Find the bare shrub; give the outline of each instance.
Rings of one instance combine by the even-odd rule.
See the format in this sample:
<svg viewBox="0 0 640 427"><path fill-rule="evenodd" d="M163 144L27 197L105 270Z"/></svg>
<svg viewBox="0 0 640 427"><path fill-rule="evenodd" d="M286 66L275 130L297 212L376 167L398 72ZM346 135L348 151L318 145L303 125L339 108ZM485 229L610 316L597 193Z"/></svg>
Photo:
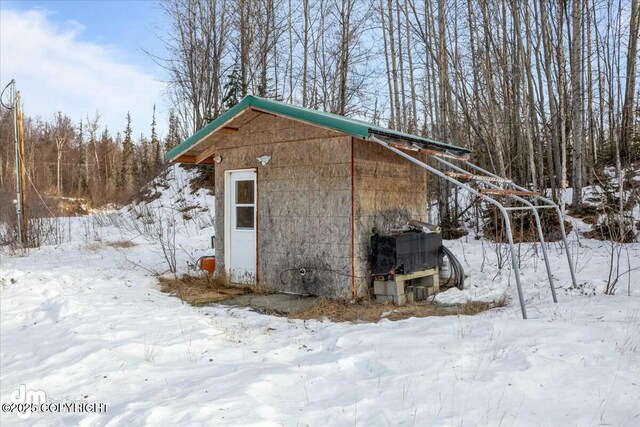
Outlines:
<svg viewBox="0 0 640 427"><path fill-rule="evenodd" d="M175 274L177 270L176 245L177 226L176 213L173 209L151 209L145 204L132 208L130 212L130 219L124 222L123 226L132 228L145 238L155 243L159 244L163 256L170 272Z"/></svg>
<svg viewBox="0 0 640 427"><path fill-rule="evenodd" d="M64 243L65 233L65 228L63 220L57 217L42 217L29 220L28 242L28 246L33 247L39 247L44 244L53 245L58 245Z"/></svg>
<svg viewBox="0 0 640 427"><path fill-rule="evenodd" d="M539 238L537 232L537 228L534 215L531 210L511 211L511 229L514 242L538 242ZM504 221L501 214L495 206L488 206L484 213L485 221L483 229L484 236L489 239L500 242L507 242L506 231ZM560 241L562 238L558 216L554 209L542 209L538 211L543 233L547 242L553 242ZM564 221L565 230L568 235L573 229L572 224L568 221Z"/></svg>
<svg viewBox="0 0 640 427"><path fill-rule="evenodd" d="M5 223L0 226L0 246L7 246L10 250L14 251L20 248L35 248L44 245L59 245L65 242L66 228L63 219L56 217L52 217L43 216L28 219L28 230L22 230L24 242L26 243L22 244L19 240L18 231L16 221Z"/></svg>
<svg viewBox="0 0 640 427"><path fill-rule="evenodd" d="M633 208L639 200L637 192L631 191L624 192L621 183L625 180L622 175L617 179L599 179L594 195L601 202L599 220L595 222L591 231L584 233L585 237L596 239L604 241L609 254L609 268L605 293L612 296L616 292L620 279L632 271L630 258L626 244L635 242L637 237L634 228ZM629 277L628 293L630 296L630 275ZM626 252L626 264L623 256Z"/></svg>
<svg viewBox="0 0 640 427"><path fill-rule="evenodd" d="M592 230L584 233L584 236L589 238L606 241L614 241L620 243L630 243L634 242L636 238L636 234L633 229L632 217L620 217L620 215L614 212L608 211L597 224L594 224Z"/></svg>
<svg viewBox="0 0 640 427"><path fill-rule="evenodd" d="M164 216L162 212L156 216L154 221L149 224L147 236L159 243L165 260L171 273L176 273L177 269L176 250L176 219L172 216Z"/></svg>

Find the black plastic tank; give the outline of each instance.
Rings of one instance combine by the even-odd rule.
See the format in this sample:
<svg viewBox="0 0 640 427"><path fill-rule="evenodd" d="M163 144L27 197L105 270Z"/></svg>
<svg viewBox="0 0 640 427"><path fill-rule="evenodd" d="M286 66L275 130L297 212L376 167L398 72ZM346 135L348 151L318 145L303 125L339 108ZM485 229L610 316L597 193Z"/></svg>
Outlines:
<svg viewBox="0 0 640 427"><path fill-rule="evenodd" d="M436 267L441 264L442 252L442 235L438 233L428 233L411 230L389 235L375 234L371 237L371 245L370 262L372 275L386 275L392 272L399 274L407 274Z"/></svg>

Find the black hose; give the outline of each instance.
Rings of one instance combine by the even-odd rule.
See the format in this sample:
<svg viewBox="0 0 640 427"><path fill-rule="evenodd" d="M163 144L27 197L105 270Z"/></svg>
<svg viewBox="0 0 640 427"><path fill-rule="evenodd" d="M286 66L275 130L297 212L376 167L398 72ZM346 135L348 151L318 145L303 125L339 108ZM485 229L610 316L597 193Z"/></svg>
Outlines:
<svg viewBox="0 0 640 427"><path fill-rule="evenodd" d="M460 262L450 250L444 246L442 246L443 253L449 260L451 272L450 278L448 279L447 284L452 284L450 285L455 286L460 290L464 289L464 278L465 278L463 266Z"/></svg>

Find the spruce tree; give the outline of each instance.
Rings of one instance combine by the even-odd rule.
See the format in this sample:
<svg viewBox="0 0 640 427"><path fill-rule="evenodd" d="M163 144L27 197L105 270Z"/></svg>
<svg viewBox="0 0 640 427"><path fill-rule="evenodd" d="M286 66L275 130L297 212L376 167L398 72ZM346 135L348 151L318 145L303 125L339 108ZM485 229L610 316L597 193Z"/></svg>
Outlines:
<svg viewBox="0 0 640 427"><path fill-rule="evenodd" d="M167 153L177 146L180 142L180 138L178 124L178 119L172 110L169 114L169 126L167 135L165 139L165 153Z"/></svg>
<svg viewBox="0 0 640 427"><path fill-rule="evenodd" d="M85 145L83 139L83 124L81 120L80 122L77 137L77 147L78 153L76 169L77 173L77 189L78 195L84 195L86 192L88 187L86 170L85 167L86 160Z"/></svg>
<svg viewBox="0 0 640 427"><path fill-rule="evenodd" d="M127 114L127 123L124 135L122 154L121 188L128 192L132 190L135 175L134 170L135 159L134 158L134 149L132 139L131 119L129 111Z"/></svg>
<svg viewBox="0 0 640 427"><path fill-rule="evenodd" d="M99 144L99 148L100 154L101 159L99 167L99 181L105 184L109 185L113 185L113 171L110 171L109 155L108 155L110 146L112 145L112 139L107 126L106 125L100 137Z"/></svg>
<svg viewBox="0 0 640 427"><path fill-rule="evenodd" d="M228 80L224 87L224 97L222 102L225 109L229 109L238 104L240 100L242 89L241 79L237 67L234 67L232 71L228 76Z"/></svg>
<svg viewBox="0 0 640 427"><path fill-rule="evenodd" d="M141 185L148 181L152 175L150 158L150 152L149 141L141 133L138 143L138 162L140 166L139 171L139 177L137 180L138 185Z"/></svg>
<svg viewBox="0 0 640 427"><path fill-rule="evenodd" d="M160 142L157 134L156 127L156 107L154 103L153 109L153 113L151 127L151 141L152 159L153 171L154 175L158 173L162 166L162 155L160 146Z"/></svg>

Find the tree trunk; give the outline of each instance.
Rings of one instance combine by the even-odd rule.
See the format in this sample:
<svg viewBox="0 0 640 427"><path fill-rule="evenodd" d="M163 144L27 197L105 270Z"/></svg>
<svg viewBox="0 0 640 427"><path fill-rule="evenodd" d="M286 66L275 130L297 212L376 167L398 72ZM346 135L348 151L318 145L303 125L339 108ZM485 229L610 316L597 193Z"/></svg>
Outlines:
<svg viewBox="0 0 640 427"><path fill-rule="evenodd" d="M564 47L563 26L566 0L558 0L557 27L557 35L558 39L556 51L558 68L559 115L559 124L560 146L561 161L560 182L560 188L559 203L563 212L565 208L565 191L567 184L567 149L566 126L566 110L568 102L568 97L566 87L566 67L564 53Z"/></svg>
<svg viewBox="0 0 640 427"><path fill-rule="evenodd" d="M572 98L573 162L572 184L573 190L572 208L577 211L581 208L582 202L582 197L583 177L582 173L583 163L583 118L584 110L583 87L582 31L583 22L582 17L584 12L582 2L584 0L573 0L572 10L573 30L573 35L571 43L571 51L570 55L571 69Z"/></svg>
<svg viewBox="0 0 640 427"><path fill-rule="evenodd" d="M391 79L393 86L393 102L395 110L395 121L392 128L395 129L400 129L402 122L402 117L400 109L398 79L397 61L394 37L393 12L393 4L392 0L388 0L387 4L388 6L388 26L389 48L391 68Z"/></svg>
<svg viewBox="0 0 640 427"><path fill-rule="evenodd" d="M309 0L303 0L303 15L304 19L303 42L303 59L302 82L302 105L307 108L308 105L308 90L307 86L308 70L309 42Z"/></svg>
<svg viewBox="0 0 640 427"><path fill-rule="evenodd" d="M395 115L394 95L393 85L392 81L393 77L391 70L391 65L389 59L389 44L387 35L388 31L385 18L385 9L383 4L383 0L380 0L380 14L382 29L384 52L388 90L388 98L390 105L390 111L389 128L394 129L395 127L396 116Z"/></svg>
<svg viewBox="0 0 640 427"><path fill-rule="evenodd" d="M62 195L62 189L61 172L61 168L62 150L60 146L57 151L57 158L56 179L56 190L58 195Z"/></svg>
<svg viewBox="0 0 640 427"><path fill-rule="evenodd" d="M637 153L633 153L631 145L631 139L633 127L635 83L638 57L637 53L640 23L640 0L632 0L629 28L629 41L626 62L626 80L624 102L622 109L622 119L620 137L620 142L621 154L629 163L633 160L634 154L637 159Z"/></svg>

